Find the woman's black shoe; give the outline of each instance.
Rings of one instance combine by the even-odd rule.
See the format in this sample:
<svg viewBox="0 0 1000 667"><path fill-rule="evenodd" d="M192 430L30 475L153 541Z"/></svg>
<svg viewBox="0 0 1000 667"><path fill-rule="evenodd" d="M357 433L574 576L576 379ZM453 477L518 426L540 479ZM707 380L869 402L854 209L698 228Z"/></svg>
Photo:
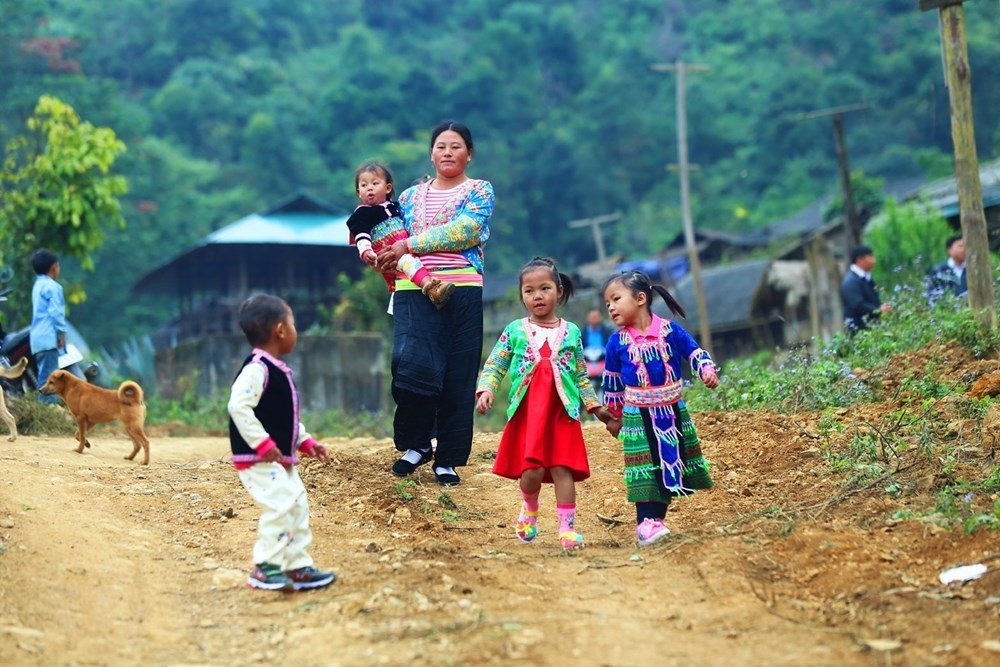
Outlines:
<svg viewBox="0 0 1000 667"><path fill-rule="evenodd" d="M391 468L391 473L402 478L410 475L420 466L430 461L433 457L433 451L421 452L421 459L415 464L401 458L395 461Z"/></svg>
<svg viewBox="0 0 1000 667"><path fill-rule="evenodd" d="M448 487L449 486L456 486L460 484L460 479L458 475L454 473L439 473L435 470L435 477L438 483L442 486Z"/></svg>

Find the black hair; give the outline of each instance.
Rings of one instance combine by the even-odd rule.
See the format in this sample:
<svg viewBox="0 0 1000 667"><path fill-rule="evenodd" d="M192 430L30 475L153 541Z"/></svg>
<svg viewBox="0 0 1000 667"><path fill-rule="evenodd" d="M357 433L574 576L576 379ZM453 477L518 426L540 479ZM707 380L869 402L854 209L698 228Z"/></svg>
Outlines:
<svg viewBox="0 0 1000 667"><path fill-rule="evenodd" d="M240 305L238 313L239 324L249 343L256 347L266 344L270 340L276 325L285 321L291 310L287 303L281 298L267 294L258 294L248 298Z"/></svg>
<svg viewBox="0 0 1000 667"><path fill-rule="evenodd" d="M439 135L446 131L454 131L462 137L470 154L474 151L474 144L472 134L469 128L465 125L455 121L447 120L440 123L432 130L430 144L430 148L433 150L434 145Z"/></svg>
<svg viewBox="0 0 1000 667"><path fill-rule="evenodd" d="M549 271L557 287L562 289L562 293L557 302L560 306L566 304L575 291L574 285L569 275L559 272L554 260L550 258L536 256L524 265L519 272L519 288L523 282L523 276L531 271L538 269L543 269Z"/></svg>
<svg viewBox="0 0 1000 667"><path fill-rule="evenodd" d="M664 286L657 284L653 284L650 278L646 273L636 270L628 270L611 276L606 281L602 289L602 295L613 283L621 283L634 297L641 293L647 296L647 307L652 313L652 295L654 291L660 295L672 313L686 318L686 311Z"/></svg>
<svg viewBox="0 0 1000 667"><path fill-rule="evenodd" d="M850 260L851 264L856 263L858 259L874 254L873 250L869 247L864 245L860 245L853 247L850 253Z"/></svg>
<svg viewBox="0 0 1000 667"><path fill-rule="evenodd" d="M58 258L56 254L44 248L36 251L31 258L31 263L36 275L43 275L48 274L52 266L58 262Z"/></svg>
<svg viewBox="0 0 1000 667"><path fill-rule="evenodd" d="M366 161L356 168L354 178L354 184L355 194L358 190L360 176L365 173L381 173L385 178L387 185L392 187L388 190L390 200L395 193L395 189L392 174L388 167L382 163L377 161Z"/></svg>
<svg viewBox="0 0 1000 667"><path fill-rule="evenodd" d="M950 250L953 245L958 241L962 241L962 235L953 235L948 238L945 242L946 250Z"/></svg>

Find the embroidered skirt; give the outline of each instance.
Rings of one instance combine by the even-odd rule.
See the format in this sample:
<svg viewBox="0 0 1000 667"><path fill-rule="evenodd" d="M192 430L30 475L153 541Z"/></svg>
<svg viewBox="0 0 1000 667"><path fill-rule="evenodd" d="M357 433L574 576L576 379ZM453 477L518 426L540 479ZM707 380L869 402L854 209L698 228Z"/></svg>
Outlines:
<svg viewBox="0 0 1000 667"><path fill-rule="evenodd" d="M623 413L623 424L620 436L624 444L625 466L624 480L626 484L629 502L641 502L648 501L669 503L672 496L689 494L695 490L709 488L713 485L709 472L709 463L703 456L694 424L684 403L680 401L664 410L658 409L654 415L648 409L626 406Z"/></svg>

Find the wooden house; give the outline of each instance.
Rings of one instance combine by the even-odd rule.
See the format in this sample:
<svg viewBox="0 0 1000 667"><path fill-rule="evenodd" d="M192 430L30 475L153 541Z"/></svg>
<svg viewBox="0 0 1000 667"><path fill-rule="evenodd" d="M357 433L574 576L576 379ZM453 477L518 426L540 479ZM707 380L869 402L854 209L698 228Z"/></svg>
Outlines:
<svg viewBox="0 0 1000 667"><path fill-rule="evenodd" d="M303 334L320 319L322 308L332 309L338 299L337 278L341 273L358 277L365 268L354 247L350 247L345 213L300 192L258 213L250 214L212 233L194 247L146 273L132 289L139 293L152 293L176 301L178 315L153 334L158 394L169 397L181 396L193 386L200 396L226 391L249 348L236 320L239 304L253 293L268 292L284 298L293 308L300 337L296 349L289 357L305 408L378 411L386 406L386 337L379 333L312 335Z"/></svg>
<svg viewBox="0 0 1000 667"><path fill-rule="evenodd" d="M364 268L354 248L350 246L346 222L348 215L304 193L300 192L260 212L247 215L205 237L199 244L148 272L132 288L137 293L152 293L177 302L179 315L153 334L154 347L163 348L208 335L241 333L235 318L237 306L251 294L257 292L275 293L289 302L295 311L298 329L305 330L318 320L320 306L331 307L336 301L336 277L342 273L358 277Z"/></svg>

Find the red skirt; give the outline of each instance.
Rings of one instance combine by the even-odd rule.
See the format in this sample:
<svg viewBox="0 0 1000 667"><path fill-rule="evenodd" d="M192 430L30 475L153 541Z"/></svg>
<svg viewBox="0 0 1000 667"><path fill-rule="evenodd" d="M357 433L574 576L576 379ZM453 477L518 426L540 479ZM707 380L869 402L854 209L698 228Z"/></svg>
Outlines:
<svg viewBox="0 0 1000 667"><path fill-rule="evenodd" d="M518 480L525 470L541 467L545 469L543 483L553 483L550 468L557 466L569 468L576 482L587 479L591 474L580 422L568 415L558 394L551 363L544 359L537 366L526 393L516 411L505 427L498 449L493 471L497 475Z"/></svg>

